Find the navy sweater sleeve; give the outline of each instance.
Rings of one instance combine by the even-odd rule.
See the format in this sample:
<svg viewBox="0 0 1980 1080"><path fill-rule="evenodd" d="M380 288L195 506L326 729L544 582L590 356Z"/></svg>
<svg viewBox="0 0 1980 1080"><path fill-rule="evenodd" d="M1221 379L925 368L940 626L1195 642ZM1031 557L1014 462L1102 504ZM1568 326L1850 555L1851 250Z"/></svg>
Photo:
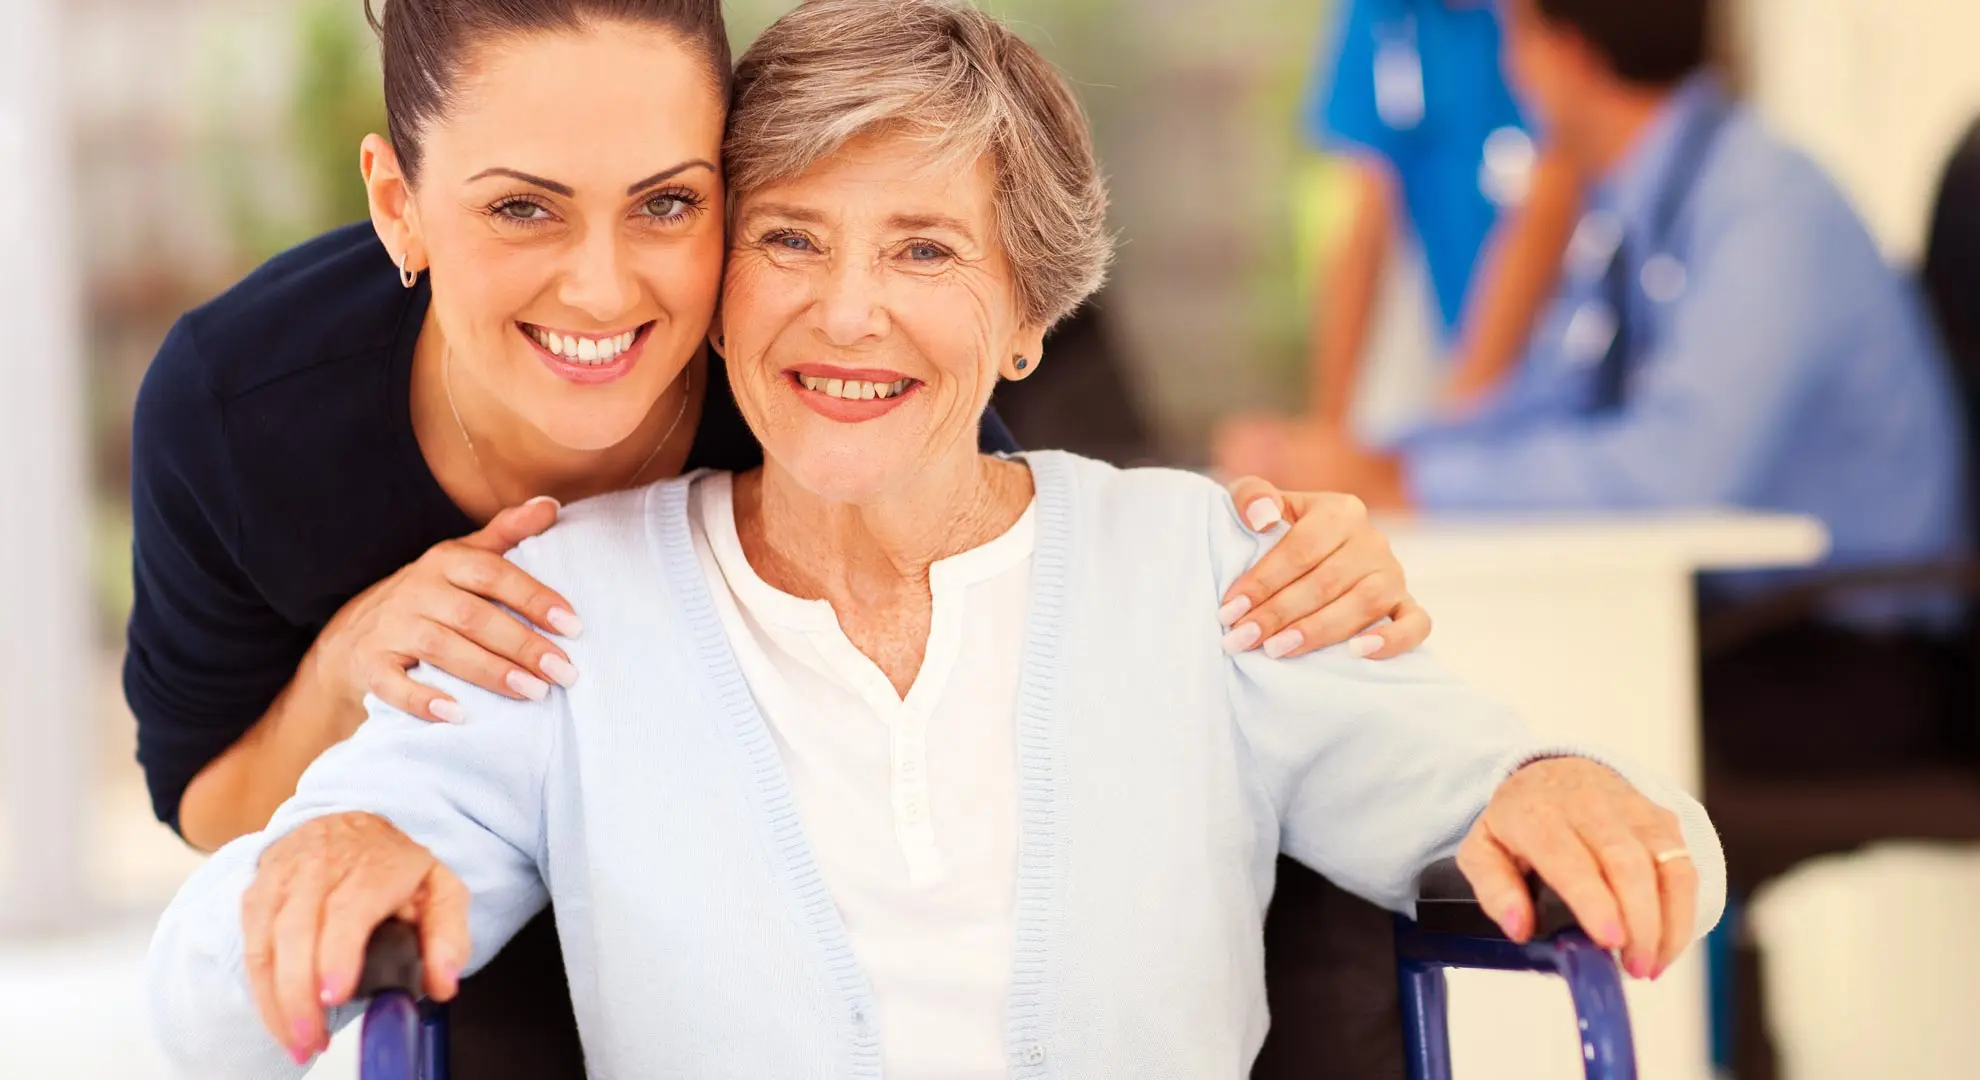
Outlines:
<svg viewBox="0 0 1980 1080"><path fill-rule="evenodd" d="M276 613L250 583L236 556L241 512L236 503L223 414L206 377L191 330L184 320L172 331L142 383L134 417L132 477L134 599L123 678L126 698L138 721L138 753L159 818L177 828L180 799L193 777L255 724L294 673L311 636Z"/></svg>

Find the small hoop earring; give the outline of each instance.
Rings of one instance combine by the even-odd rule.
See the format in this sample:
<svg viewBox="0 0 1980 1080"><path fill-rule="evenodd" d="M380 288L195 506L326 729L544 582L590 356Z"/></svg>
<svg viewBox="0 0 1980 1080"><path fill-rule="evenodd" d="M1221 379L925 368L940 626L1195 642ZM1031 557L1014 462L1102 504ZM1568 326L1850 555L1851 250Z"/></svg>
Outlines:
<svg viewBox="0 0 1980 1080"><path fill-rule="evenodd" d="M418 282L419 273L408 268L409 255L401 255L398 264L400 279L403 287L409 290L415 288Z"/></svg>
<svg viewBox="0 0 1980 1080"><path fill-rule="evenodd" d="M1020 355L1015 358L1014 368L1018 371L1023 372L1029 367L1030 360Z"/></svg>

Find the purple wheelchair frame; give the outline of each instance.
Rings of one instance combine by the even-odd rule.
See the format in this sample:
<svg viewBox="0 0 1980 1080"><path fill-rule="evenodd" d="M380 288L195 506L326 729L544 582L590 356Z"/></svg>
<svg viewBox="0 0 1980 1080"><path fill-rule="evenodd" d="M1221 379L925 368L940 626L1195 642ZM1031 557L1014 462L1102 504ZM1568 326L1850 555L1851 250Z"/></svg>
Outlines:
<svg viewBox="0 0 1980 1080"><path fill-rule="evenodd" d="M1444 970L1458 968L1555 973L1567 981L1576 1012L1586 1080L1635 1080L1637 1074L1632 1035L1621 976L1614 958L1582 933L1558 895L1534 881L1539 933L1526 945L1508 941L1482 911L1453 861L1445 860L1422 875L1417 921L1398 918L1396 945L1405 1057L1410 1080L1452 1080ZM421 979L417 933L408 925L392 921L380 927L370 943L360 994L371 998L362 1031L360 1080L448 1080L445 1008L417 1002Z"/></svg>

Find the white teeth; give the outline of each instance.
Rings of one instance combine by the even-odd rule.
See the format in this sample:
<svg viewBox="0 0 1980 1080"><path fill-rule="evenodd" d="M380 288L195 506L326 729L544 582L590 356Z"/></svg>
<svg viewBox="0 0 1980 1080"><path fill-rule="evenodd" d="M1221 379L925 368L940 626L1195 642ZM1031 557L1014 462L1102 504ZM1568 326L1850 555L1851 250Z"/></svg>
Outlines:
<svg viewBox="0 0 1980 1080"><path fill-rule="evenodd" d="M903 392L912 380L904 379L885 384L854 380L831 379L822 377L800 376L800 383L808 390L847 400L870 400L890 398Z"/></svg>
<svg viewBox="0 0 1980 1080"><path fill-rule="evenodd" d="M638 336L638 331L631 331L608 338L582 338L572 335L566 335L529 326L527 331L533 340L551 353L569 362L590 365L601 365L610 362L631 348Z"/></svg>

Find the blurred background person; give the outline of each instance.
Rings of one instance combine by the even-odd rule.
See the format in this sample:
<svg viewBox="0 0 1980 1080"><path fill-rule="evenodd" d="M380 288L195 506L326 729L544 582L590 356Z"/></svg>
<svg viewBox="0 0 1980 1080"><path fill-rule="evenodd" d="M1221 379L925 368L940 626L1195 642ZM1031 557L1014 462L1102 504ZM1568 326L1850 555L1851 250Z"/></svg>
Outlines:
<svg viewBox="0 0 1980 1080"><path fill-rule="evenodd" d="M1307 416L1316 422L1382 431L1436 405L1472 401L1495 386L1524 347L1536 311L1552 289L1578 204L1573 175L1559 155L1536 151L1535 138L1502 74L1500 17L1487 0L1350 0L1343 6L1330 72L1307 107L1307 131L1315 145L1340 157L1352 206L1351 224L1325 257L1313 303ZM1384 294L1419 286L1426 277L1435 334L1388 350L1377 349L1376 326Z"/></svg>
<svg viewBox="0 0 1980 1080"><path fill-rule="evenodd" d="M1964 423L1948 360L1912 283L1888 263L1827 173L1773 135L1704 72L1713 4L1706 0L1512 0L1507 4L1511 70L1589 192L1588 209L1571 242L1562 283L1520 369L1500 395L1468 414L1432 421L1377 451L1326 425L1281 423L1225 459L1283 482L1354 489L1373 505L1438 512L1674 511L1718 506L1803 513L1823 521L1832 538L1831 569L1900 566L1957 559L1968 552ZM1960 615L1956 598L1936 591L1884 589L1834 593L1813 606L1813 617L1770 625L1706 656L1701 676L1707 775L1713 785L1788 779L1834 782L1944 758L1948 646ZM1701 583L1704 617L1784 587L1774 575L1718 575ZM1726 822L1729 850L1740 850L1737 819Z"/></svg>

